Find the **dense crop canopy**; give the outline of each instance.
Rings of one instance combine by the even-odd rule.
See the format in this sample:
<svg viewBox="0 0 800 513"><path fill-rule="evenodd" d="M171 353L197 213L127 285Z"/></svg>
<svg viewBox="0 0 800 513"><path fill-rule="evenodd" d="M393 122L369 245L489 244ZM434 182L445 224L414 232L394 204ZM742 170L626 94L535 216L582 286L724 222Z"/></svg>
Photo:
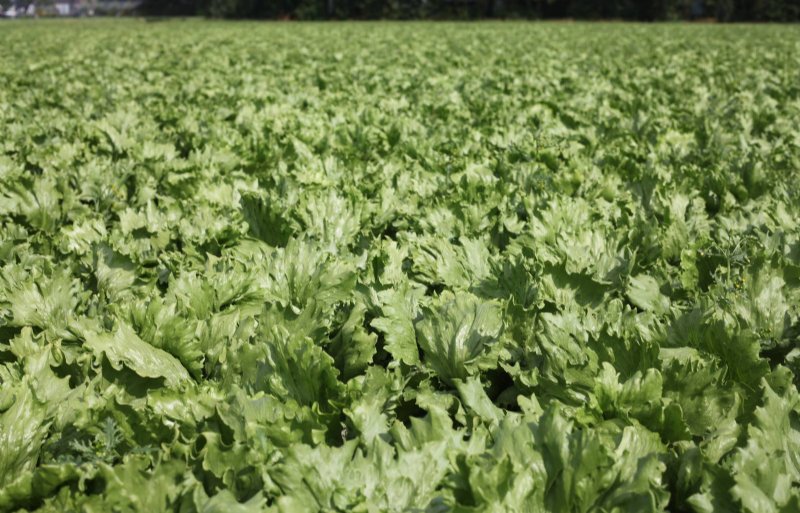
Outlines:
<svg viewBox="0 0 800 513"><path fill-rule="evenodd" d="M800 511L800 30L793 26L654 26L585 24L261 24L129 21L9 23L0 31L0 511L293 512L333 511L526 512L712 512L788 513Z"/></svg>

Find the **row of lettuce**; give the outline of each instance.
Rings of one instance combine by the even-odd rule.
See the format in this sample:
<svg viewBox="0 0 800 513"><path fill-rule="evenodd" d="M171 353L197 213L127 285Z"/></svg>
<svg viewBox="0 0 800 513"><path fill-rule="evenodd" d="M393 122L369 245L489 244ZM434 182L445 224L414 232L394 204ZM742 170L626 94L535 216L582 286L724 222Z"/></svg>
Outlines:
<svg viewBox="0 0 800 513"><path fill-rule="evenodd" d="M0 122L5 129L0 156L0 510L85 511L694 511L790 512L800 510L800 311L800 201L797 190L800 151L797 29L793 27L459 26L276 26L118 22L91 26L14 27L0 35L6 48L35 42L33 52L0 55Z"/></svg>

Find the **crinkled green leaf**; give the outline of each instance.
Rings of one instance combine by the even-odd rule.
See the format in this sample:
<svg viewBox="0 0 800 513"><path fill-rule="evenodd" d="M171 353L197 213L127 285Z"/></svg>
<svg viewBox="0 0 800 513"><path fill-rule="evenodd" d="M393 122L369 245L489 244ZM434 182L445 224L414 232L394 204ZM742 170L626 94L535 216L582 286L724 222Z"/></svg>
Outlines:
<svg viewBox="0 0 800 513"><path fill-rule="evenodd" d="M466 292L460 292L452 296L443 296L441 306L436 309L427 309L416 326L419 344L423 352L425 362L444 382L450 382L455 379L463 379L476 373L481 369L496 365L498 340L503 326L500 306L493 302L485 302Z"/></svg>
<svg viewBox="0 0 800 513"><path fill-rule="evenodd" d="M124 366L143 378L163 378L168 387L177 387L190 383L191 377L187 371L176 358L165 351L152 346L141 340L138 336L127 324L119 322L113 333L88 333L84 345L98 358L105 358L115 369L120 369Z"/></svg>

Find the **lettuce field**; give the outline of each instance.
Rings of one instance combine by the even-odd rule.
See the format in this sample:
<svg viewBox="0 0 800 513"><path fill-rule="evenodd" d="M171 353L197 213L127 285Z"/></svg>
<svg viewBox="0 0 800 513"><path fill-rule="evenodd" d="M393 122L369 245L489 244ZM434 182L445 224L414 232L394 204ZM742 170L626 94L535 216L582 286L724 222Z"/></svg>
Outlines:
<svg viewBox="0 0 800 513"><path fill-rule="evenodd" d="M311 512L800 513L800 26L471 23L322 24L115 20L53 21L0 22L0 512Z"/></svg>

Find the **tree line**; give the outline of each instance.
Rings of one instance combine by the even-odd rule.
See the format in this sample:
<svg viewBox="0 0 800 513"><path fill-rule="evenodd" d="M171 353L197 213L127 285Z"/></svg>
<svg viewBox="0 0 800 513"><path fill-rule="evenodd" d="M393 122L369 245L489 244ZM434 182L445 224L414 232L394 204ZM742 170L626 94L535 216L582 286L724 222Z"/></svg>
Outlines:
<svg viewBox="0 0 800 513"><path fill-rule="evenodd" d="M586 19L617 19L646 21L712 19L720 21L800 21L800 0L145 0L142 7L145 14L160 15L196 15L225 18L304 19L468 19L501 18L553 19L565 18Z"/></svg>

